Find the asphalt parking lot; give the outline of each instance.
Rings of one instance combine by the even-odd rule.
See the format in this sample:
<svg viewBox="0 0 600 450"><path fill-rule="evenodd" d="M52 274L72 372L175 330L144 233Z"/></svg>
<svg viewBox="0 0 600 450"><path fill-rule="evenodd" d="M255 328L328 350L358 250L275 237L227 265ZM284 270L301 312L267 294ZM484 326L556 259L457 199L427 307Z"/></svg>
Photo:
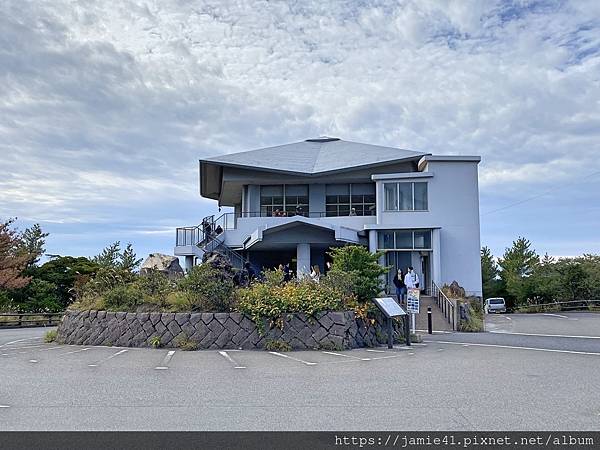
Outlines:
<svg viewBox="0 0 600 450"><path fill-rule="evenodd" d="M310 351L284 353L253 351L208 351L186 352L173 349L147 349L69 346L42 343L43 329L0 330L0 430L439 430L536 430L543 429L596 430L600 429L600 391L596 386L600 367L600 314L580 314L559 316L492 316L487 322L488 334L445 333L426 336L423 345L393 348L361 349L340 352Z"/></svg>

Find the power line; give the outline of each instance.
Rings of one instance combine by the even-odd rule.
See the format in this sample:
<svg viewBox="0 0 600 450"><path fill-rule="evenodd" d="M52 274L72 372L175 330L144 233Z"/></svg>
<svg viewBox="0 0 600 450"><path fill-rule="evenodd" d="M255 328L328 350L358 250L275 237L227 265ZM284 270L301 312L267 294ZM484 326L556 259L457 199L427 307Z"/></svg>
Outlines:
<svg viewBox="0 0 600 450"><path fill-rule="evenodd" d="M502 211L521 204L531 201L546 195L550 193L570 187L579 182L592 177L596 175L600 174L600 171L596 171L584 177L578 179L570 183L567 183L545 191L539 194L533 196L510 204L487 212L480 214L484 216L501 211Z"/></svg>

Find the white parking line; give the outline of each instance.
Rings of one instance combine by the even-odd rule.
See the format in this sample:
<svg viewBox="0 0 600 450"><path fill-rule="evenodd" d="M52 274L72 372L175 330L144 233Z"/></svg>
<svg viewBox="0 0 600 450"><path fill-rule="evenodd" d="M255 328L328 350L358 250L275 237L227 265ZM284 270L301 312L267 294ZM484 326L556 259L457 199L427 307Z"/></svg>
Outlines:
<svg viewBox="0 0 600 450"><path fill-rule="evenodd" d="M523 333L512 332L500 331L490 331L490 333L502 334L517 335L533 336L548 337L559 337L570 338L591 339L600 339L600 336L593 336L571 335L546 334Z"/></svg>
<svg viewBox="0 0 600 450"><path fill-rule="evenodd" d="M365 361L369 361L372 359L370 358L362 358L350 355L332 352L326 351L322 351L322 353L336 356L349 358L359 360Z"/></svg>
<svg viewBox="0 0 600 450"><path fill-rule="evenodd" d="M124 349L117 352L104 359L92 364L88 364L89 367L96 367L100 364L109 360L115 357L128 351L127 349Z"/></svg>
<svg viewBox="0 0 600 450"><path fill-rule="evenodd" d="M226 359L233 364L235 369L244 369L247 367L239 365L226 351L219 351L218 353Z"/></svg>
<svg viewBox="0 0 600 450"><path fill-rule="evenodd" d="M168 351L167 355L164 358L161 366L159 366L155 367L155 370L166 370L168 369L168 365L170 361L175 353L175 351Z"/></svg>
<svg viewBox="0 0 600 450"><path fill-rule="evenodd" d="M289 359L302 363L306 365L315 365L318 363L306 361L287 355L276 352L272 352L272 351L268 353L275 355L276 356L277 356Z"/></svg>
<svg viewBox="0 0 600 450"><path fill-rule="evenodd" d="M66 355L78 353L90 350L90 348L84 348L79 350L62 353L56 356L58 356L58 357Z"/></svg>
<svg viewBox="0 0 600 450"><path fill-rule="evenodd" d="M8 342L4 344L0 345L0 348L4 347L11 344L25 341L32 340L40 340L43 338L39 337L35 337L37 338L28 338L20 339Z"/></svg>
<svg viewBox="0 0 600 450"><path fill-rule="evenodd" d="M541 313L545 316L558 317L558 318L569 319L569 317L562 315L558 314L546 313Z"/></svg>
<svg viewBox="0 0 600 450"><path fill-rule="evenodd" d="M527 350L547 352L562 353L572 354L589 355L600 356L600 353L594 352L588 352L565 350L553 349L549 349L530 347L513 346L493 344L469 343L468 342L467 346L474 346L491 347L512 349ZM459 345L466 346L465 343L460 342L440 341L431 341L437 344L442 344Z"/></svg>
<svg viewBox="0 0 600 450"><path fill-rule="evenodd" d="M32 359L28 361L31 363L36 363L39 361Z"/></svg>
<svg viewBox="0 0 600 450"><path fill-rule="evenodd" d="M7 405L0 405L0 408L8 408L11 406Z"/></svg>
<svg viewBox="0 0 600 450"><path fill-rule="evenodd" d="M366 349L367 352L385 353L386 353L386 352L382 350Z"/></svg>

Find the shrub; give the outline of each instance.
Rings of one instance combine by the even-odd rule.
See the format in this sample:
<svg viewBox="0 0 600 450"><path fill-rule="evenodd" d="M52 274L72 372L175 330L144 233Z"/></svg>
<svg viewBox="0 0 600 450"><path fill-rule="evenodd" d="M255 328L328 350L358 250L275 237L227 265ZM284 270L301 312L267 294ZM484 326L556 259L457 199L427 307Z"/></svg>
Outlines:
<svg viewBox="0 0 600 450"><path fill-rule="evenodd" d="M299 281L293 281L280 285L273 285L266 283L255 283L248 287L239 291L239 302L236 309L252 318L261 332L263 331L263 317L275 322L285 313L303 313L309 316L313 316L321 311L342 310L353 307L355 303L353 296L348 296L336 289L324 283L318 283L306 278Z"/></svg>
<svg viewBox="0 0 600 450"><path fill-rule="evenodd" d="M476 301L467 301L462 303L466 309L466 319L460 319L459 324L459 330L465 332L479 332L484 330L483 321L483 311L481 307L480 303L477 299Z"/></svg>
<svg viewBox="0 0 600 450"><path fill-rule="evenodd" d="M359 301L364 302L369 301L378 295L383 289L385 281L381 278L390 268L379 265L378 260L382 255L381 253L371 253L363 246L350 245L342 247L332 248L330 254L333 260L332 267L327 276L333 274L342 273L351 276L347 279L352 281L352 290Z"/></svg>
<svg viewBox="0 0 600 450"><path fill-rule="evenodd" d="M154 348L159 348L162 344L159 336L157 336L155 335L151 337L149 341L150 345Z"/></svg>
<svg viewBox="0 0 600 450"><path fill-rule="evenodd" d="M138 286L144 302L154 304L164 308L169 304L168 297L175 289L175 283L169 279L167 275L156 270L152 270L141 276L139 276L135 282Z"/></svg>
<svg viewBox="0 0 600 450"><path fill-rule="evenodd" d="M184 334L180 334L174 341L176 347L177 347L184 351L194 351L198 349L199 348L198 343L194 342L195 341L190 340L188 336Z"/></svg>
<svg viewBox="0 0 600 450"><path fill-rule="evenodd" d="M57 336L57 330L50 330L46 332L44 336L44 342L49 343L53 342L56 340Z"/></svg>
<svg viewBox="0 0 600 450"><path fill-rule="evenodd" d="M231 311L235 304L234 283L232 277L208 264L203 264L192 267L187 276L179 281L178 286L181 290L189 295L190 311L202 311L225 312Z"/></svg>
<svg viewBox="0 0 600 450"><path fill-rule="evenodd" d="M142 303L142 294L140 291L138 286L134 284L127 285L121 285L113 288L104 294L103 299L107 310L127 311L132 310L138 305Z"/></svg>
<svg viewBox="0 0 600 450"><path fill-rule="evenodd" d="M291 345L285 341L284 341L280 339L268 339L265 343L265 349L269 351L281 351L285 352L293 350L292 349Z"/></svg>

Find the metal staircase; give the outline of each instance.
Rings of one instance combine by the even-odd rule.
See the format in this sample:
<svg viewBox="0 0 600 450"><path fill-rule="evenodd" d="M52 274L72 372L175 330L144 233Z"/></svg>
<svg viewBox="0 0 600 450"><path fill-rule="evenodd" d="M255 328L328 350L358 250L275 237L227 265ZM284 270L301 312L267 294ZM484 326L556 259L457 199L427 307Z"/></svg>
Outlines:
<svg viewBox="0 0 600 450"><path fill-rule="evenodd" d="M219 252L228 258L233 266L239 269L242 269L247 260L245 257L224 243L224 231L235 228L235 223L231 220L233 217L231 213L225 213L215 219L213 215L205 217L200 224L195 228L199 230L197 233L197 241L193 244L200 249L204 255L206 253Z"/></svg>

